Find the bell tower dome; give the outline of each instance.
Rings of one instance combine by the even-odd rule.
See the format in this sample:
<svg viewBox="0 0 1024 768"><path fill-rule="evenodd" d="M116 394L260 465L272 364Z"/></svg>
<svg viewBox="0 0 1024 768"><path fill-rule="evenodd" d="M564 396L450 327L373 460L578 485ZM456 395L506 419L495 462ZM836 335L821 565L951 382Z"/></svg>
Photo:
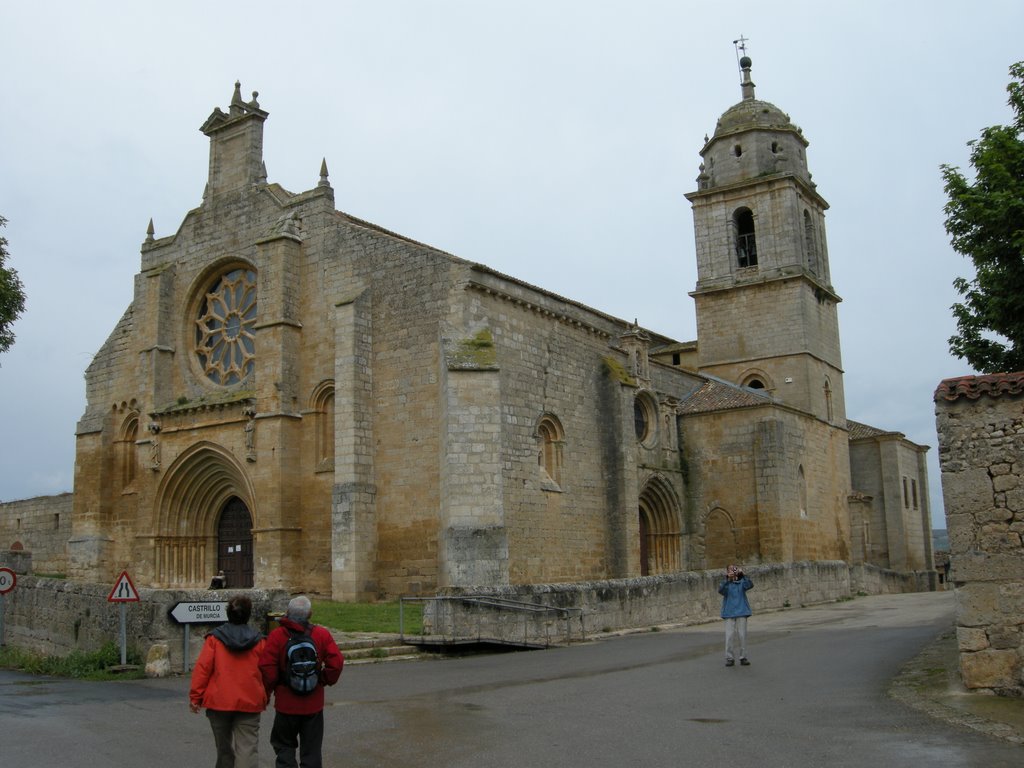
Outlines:
<svg viewBox="0 0 1024 768"><path fill-rule="evenodd" d="M751 59L744 55L740 60L742 100L721 114L713 136L703 145L697 191L685 195L692 205L696 240L698 280L692 295L695 301L698 337L699 370L745 386L767 389L780 401L840 426L845 426L837 305L841 300L832 286L826 245L824 213L828 207L812 180L806 157L807 140L786 113L771 103L755 98Z"/></svg>

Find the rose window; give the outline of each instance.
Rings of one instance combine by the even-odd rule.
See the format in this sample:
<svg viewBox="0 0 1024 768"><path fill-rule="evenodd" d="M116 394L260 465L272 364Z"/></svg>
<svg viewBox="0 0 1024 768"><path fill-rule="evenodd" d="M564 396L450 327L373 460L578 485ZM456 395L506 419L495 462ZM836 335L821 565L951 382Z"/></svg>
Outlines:
<svg viewBox="0 0 1024 768"><path fill-rule="evenodd" d="M239 268L226 273L215 282L200 306L196 323L196 355L208 379L219 385L233 385L245 379L253 370L255 357L255 335L254 330L257 314L257 292L255 271Z"/></svg>

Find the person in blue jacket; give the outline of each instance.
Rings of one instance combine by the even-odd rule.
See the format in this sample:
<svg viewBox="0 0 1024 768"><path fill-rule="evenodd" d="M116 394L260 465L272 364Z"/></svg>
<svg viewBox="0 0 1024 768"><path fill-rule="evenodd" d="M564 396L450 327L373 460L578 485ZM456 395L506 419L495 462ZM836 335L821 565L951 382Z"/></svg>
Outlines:
<svg viewBox="0 0 1024 768"><path fill-rule="evenodd" d="M738 643L739 659L741 666L750 666L746 653L747 620L752 612L745 593L754 586L752 582L737 565L730 564L727 568L725 580L721 584L718 591L723 597L721 616L725 622L726 666L734 666L736 657L735 648Z"/></svg>

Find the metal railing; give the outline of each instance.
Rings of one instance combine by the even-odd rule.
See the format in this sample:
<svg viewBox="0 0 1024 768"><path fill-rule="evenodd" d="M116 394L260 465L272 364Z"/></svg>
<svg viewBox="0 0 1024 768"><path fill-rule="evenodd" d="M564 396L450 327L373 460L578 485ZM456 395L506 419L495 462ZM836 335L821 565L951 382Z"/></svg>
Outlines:
<svg viewBox="0 0 1024 768"><path fill-rule="evenodd" d="M446 645L473 643L491 643L531 647L547 647L560 642L568 644L574 641L574 619L578 619L577 641L586 641L582 608L560 608L490 596L435 596L431 597L400 597L399 632L403 643ZM408 603L425 603L420 635L410 636L405 633L404 606ZM553 639L554 623L563 623L565 632L559 631L560 640Z"/></svg>

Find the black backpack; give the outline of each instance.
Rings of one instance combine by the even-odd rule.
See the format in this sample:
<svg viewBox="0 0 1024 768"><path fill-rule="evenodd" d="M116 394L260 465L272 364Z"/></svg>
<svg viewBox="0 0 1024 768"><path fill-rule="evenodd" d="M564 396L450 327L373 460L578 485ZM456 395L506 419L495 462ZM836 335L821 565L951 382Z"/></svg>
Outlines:
<svg viewBox="0 0 1024 768"><path fill-rule="evenodd" d="M296 693L302 695L310 694L319 684L320 671L321 666L316 646L310 634L311 630L300 632L295 632L289 629L290 636L285 646L283 655L285 676L290 689Z"/></svg>

